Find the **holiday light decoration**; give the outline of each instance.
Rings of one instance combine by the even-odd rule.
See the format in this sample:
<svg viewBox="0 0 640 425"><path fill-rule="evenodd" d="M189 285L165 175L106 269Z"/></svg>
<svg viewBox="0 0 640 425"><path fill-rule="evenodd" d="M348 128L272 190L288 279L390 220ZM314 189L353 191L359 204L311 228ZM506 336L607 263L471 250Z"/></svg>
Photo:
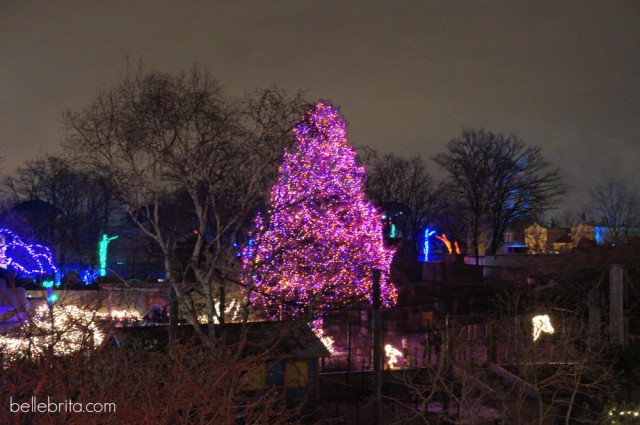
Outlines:
<svg viewBox="0 0 640 425"><path fill-rule="evenodd" d="M453 247L451 242L447 237L445 233L442 233L442 235L437 235L435 236L436 238L444 243L447 250L449 254L451 254L455 252L455 254L460 254L460 250L458 246L457 241L454 241Z"/></svg>
<svg viewBox="0 0 640 425"><path fill-rule="evenodd" d="M335 341L331 336L325 335L324 331L320 325L322 324L318 325L310 324L313 331L330 353L333 354L336 352L334 347Z"/></svg>
<svg viewBox="0 0 640 425"><path fill-rule="evenodd" d="M441 234L443 235L435 235L436 238L444 243L446 248L447 248L448 253L451 254L453 251L451 242L447 238L445 233Z"/></svg>
<svg viewBox="0 0 640 425"><path fill-rule="evenodd" d="M108 246L111 241L117 239L119 236L108 237L104 233L101 239L98 244L99 248L98 250L99 254L99 262L100 266L99 271L99 275L102 277L106 275L107 257Z"/></svg>
<svg viewBox="0 0 640 425"><path fill-rule="evenodd" d="M0 229L0 267L7 269L12 269L21 274L26 276L45 275L55 275L59 271L54 264L53 257L48 247L37 244L30 244L25 242L17 235L7 229Z"/></svg>
<svg viewBox="0 0 640 425"><path fill-rule="evenodd" d="M99 277L100 270L94 270L90 268L86 268L82 274L82 275L81 279L85 285L89 285L93 283L94 280L98 277Z"/></svg>
<svg viewBox="0 0 640 425"><path fill-rule="evenodd" d="M610 424L616 424L620 422L616 421L621 421L620 423L637 423L640 418L640 411L636 410L623 410L618 411L615 407L608 410L608 415L611 421Z"/></svg>
<svg viewBox="0 0 640 425"><path fill-rule="evenodd" d="M235 323L240 321L242 304L233 298L225 307L225 318L227 322L231 323ZM198 315L198 322L202 324L206 324L210 322L207 313L202 313ZM218 315L220 314L220 301L215 299L213 307ZM214 315L213 318L213 324L219 324L218 316Z"/></svg>
<svg viewBox="0 0 640 425"><path fill-rule="evenodd" d="M366 178L365 169L357 164L355 150L348 146L345 121L337 109L328 103L319 102L296 123L294 131L296 143L293 148L285 151L279 171L279 177L270 194L269 215L256 217L251 235L253 242L243 250L244 281L254 289L251 300L272 318L322 317L325 312L353 302L371 302L373 269L381 270L381 297L383 306L395 305L397 295L395 287L389 280L389 271L394 252L393 248L385 246L381 215L365 196L364 186Z"/></svg>
<svg viewBox="0 0 640 425"><path fill-rule="evenodd" d="M389 235L389 238L396 238L397 234L396 229L396 227L394 223L391 223Z"/></svg>
<svg viewBox="0 0 640 425"><path fill-rule="evenodd" d="M555 330L552 325L550 319L548 315L539 315L532 318L533 332L533 341L536 341L540 336L542 332L546 333L553 334Z"/></svg>
<svg viewBox="0 0 640 425"><path fill-rule="evenodd" d="M5 360L14 360L24 356L40 357L46 354L49 349L53 349L53 354L62 356L70 354L84 348L95 348L104 342L104 332L94 323L94 313L82 309L72 305L57 304L51 307L43 303L37 308L32 318L22 323L20 335L27 335L31 337L11 335L0 335L0 344Z"/></svg>
<svg viewBox="0 0 640 425"><path fill-rule="evenodd" d="M397 349L390 344L386 344L385 347L385 353L386 357L388 357L387 363L389 366L389 368L393 368L398 361L397 358L398 356L402 357L403 356L402 352Z"/></svg>
<svg viewBox="0 0 640 425"><path fill-rule="evenodd" d="M429 262L429 255L430 247L429 238L436 233L435 230L431 230L428 226L424 231L423 236L421 253L420 253L418 261L423 262Z"/></svg>
<svg viewBox="0 0 640 425"><path fill-rule="evenodd" d="M131 309L126 309L122 310L118 309L111 309L111 311L101 312L95 312L95 319L106 320L129 321L140 321L143 319L143 315L137 310Z"/></svg>

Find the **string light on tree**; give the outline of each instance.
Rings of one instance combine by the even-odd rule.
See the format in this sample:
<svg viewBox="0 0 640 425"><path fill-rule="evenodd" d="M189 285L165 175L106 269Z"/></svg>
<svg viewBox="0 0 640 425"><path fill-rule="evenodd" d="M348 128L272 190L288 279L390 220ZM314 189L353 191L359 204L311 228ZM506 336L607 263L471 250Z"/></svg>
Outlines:
<svg viewBox="0 0 640 425"><path fill-rule="evenodd" d="M26 243L17 235L7 229L0 229L0 267L7 269L12 269L21 274L26 276L47 275L56 275L58 270L54 263L52 254L49 248L43 245Z"/></svg>
<svg viewBox="0 0 640 425"><path fill-rule="evenodd" d="M105 337L104 333L96 324L94 320L95 316L94 312L87 311L72 305L56 304L52 306L42 304L35 311L34 315L27 321L21 323L22 330L19 334L30 336L0 335L0 346L6 360L14 360L23 357L37 357L44 356L49 348L53 348L53 354L62 356L70 354L84 348L95 348L102 344Z"/></svg>
<svg viewBox="0 0 640 425"><path fill-rule="evenodd" d="M418 261L423 262L429 262L429 257L430 247L429 238L436 233L435 230L431 230L429 227L425 228L423 235L422 248Z"/></svg>
<svg viewBox="0 0 640 425"><path fill-rule="evenodd" d="M459 254L461 253L456 240L455 242L454 240L453 247L451 242L447 237L445 233L442 233L442 235L438 235L434 236L439 240L442 241L447 249L448 253L451 254L455 252L455 254Z"/></svg>
<svg viewBox="0 0 640 425"><path fill-rule="evenodd" d="M102 277L106 275L107 259L108 246L111 241L117 239L118 236L107 237L107 235L103 234L102 238L99 242L99 266L100 264L99 275Z"/></svg>
<svg viewBox="0 0 640 425"><path fill-rule="evenodd" d="M285 151L277 180L271 191L268 220L259 215L255 219L251 245L244 248L243 263L246 284L253 284L256 290L252 294L254 303L262 308L270 318L322 317L325 312L355 302L371 302L373 269L382 271L381 283L382 305L389 306L395 304L397 296L395 287L389 280L389 271L394 252L393 248L385 246L381 215L365 196L365 169L357 164L355 150L347 145L346 123L338 109L325 102L319 102L296 123L294 130L296 142L293 148Z"/></svg>

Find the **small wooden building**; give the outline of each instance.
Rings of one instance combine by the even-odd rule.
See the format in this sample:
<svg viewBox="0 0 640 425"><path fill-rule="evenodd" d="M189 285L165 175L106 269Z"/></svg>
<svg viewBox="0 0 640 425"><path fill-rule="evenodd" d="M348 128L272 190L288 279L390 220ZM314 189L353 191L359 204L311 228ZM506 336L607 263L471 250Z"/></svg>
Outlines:
<svg viewBox="0 0 640 425"><path fill-rule="evenodd" d="M242 347L241 356L251 356L261 360L242 378L248 396L258 395L265 391L274 389L285 392L287 402L294 404L303 403L303 414L311 414L316 410L319 393L319 381L320 359L331 354L306 323L302 322L251 322L246 325L246 338L243 338L243 325L239 323L229 323L224 326L224 345L230 347ZM123 349L136 344L146 347L152 346L156 349L165 349L169 340L169 328L165 325L157 326L134 326L113 329L111 339L114 345ZM191 325L180 325L177 329L177 340L184 343L197 341L196 333ZM222 327L215 325L216 337L222 340ZM203 326L202 330L206 332L209 327Z"/></svg>

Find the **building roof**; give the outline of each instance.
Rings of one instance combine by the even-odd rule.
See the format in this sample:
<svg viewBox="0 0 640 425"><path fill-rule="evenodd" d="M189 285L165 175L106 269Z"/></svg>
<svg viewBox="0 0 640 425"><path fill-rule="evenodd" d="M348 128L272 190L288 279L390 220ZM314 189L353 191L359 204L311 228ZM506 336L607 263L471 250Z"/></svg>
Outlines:
<svg viewBox="0 0 640 425"><path fill-rule="evenodd" d="M571 235L565 235L561 237L554 241L554 243L571 243L572 241Z"/></svg>
<svg viewBox="0 0 640 425"><path fill-rule="evenodd" d="M305 322L251 322L247 324L246 342L243 351L244 355L268 354L269 357L280 358L286 357L293 358L311 358L329 356L330 352L313 332ZM135 341L146 345L150 342L159 347L167 347L169 336L169 328L165 325L157 326L140 326L115 328L113 334L119 345L127 346ZM238 345L242 337L242 323L230 323L225 325L226 346ZM177 329L177 339L185 343L199 341L192 325L180 325ZM215 332L219 337L222 329L219 325L215 325ZM204 324L201 329L208 335L208 327Z"/></svg>

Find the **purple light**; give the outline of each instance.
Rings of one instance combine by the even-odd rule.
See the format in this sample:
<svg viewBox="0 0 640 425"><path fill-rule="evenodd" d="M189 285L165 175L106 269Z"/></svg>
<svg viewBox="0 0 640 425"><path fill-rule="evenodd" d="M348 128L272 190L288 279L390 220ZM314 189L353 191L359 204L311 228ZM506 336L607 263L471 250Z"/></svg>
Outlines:
<svg viewBox="0 0 640 425"><path fill-rule="evenodd" d="M389 271L394 252L393 248L385 246L381 215L365 196L364 186L366 178L365 169L357 164L355 150L347 145L345 120L336 108L329 104L321 102L317 104L296 123L294 130L297 143L284 153L278 180L272 188L269 207L272 212L267 225L261 216L256 217L252 243L243 252L245 279L251 280L260 295L254 295L253 302L263 307L270 317L299 317L310 314L315 315L352 302L370 302L372 286L372 270L382 270L381 288L383 305L389 306L395 303L397 296L395 287L389 280Z"/></svg>

